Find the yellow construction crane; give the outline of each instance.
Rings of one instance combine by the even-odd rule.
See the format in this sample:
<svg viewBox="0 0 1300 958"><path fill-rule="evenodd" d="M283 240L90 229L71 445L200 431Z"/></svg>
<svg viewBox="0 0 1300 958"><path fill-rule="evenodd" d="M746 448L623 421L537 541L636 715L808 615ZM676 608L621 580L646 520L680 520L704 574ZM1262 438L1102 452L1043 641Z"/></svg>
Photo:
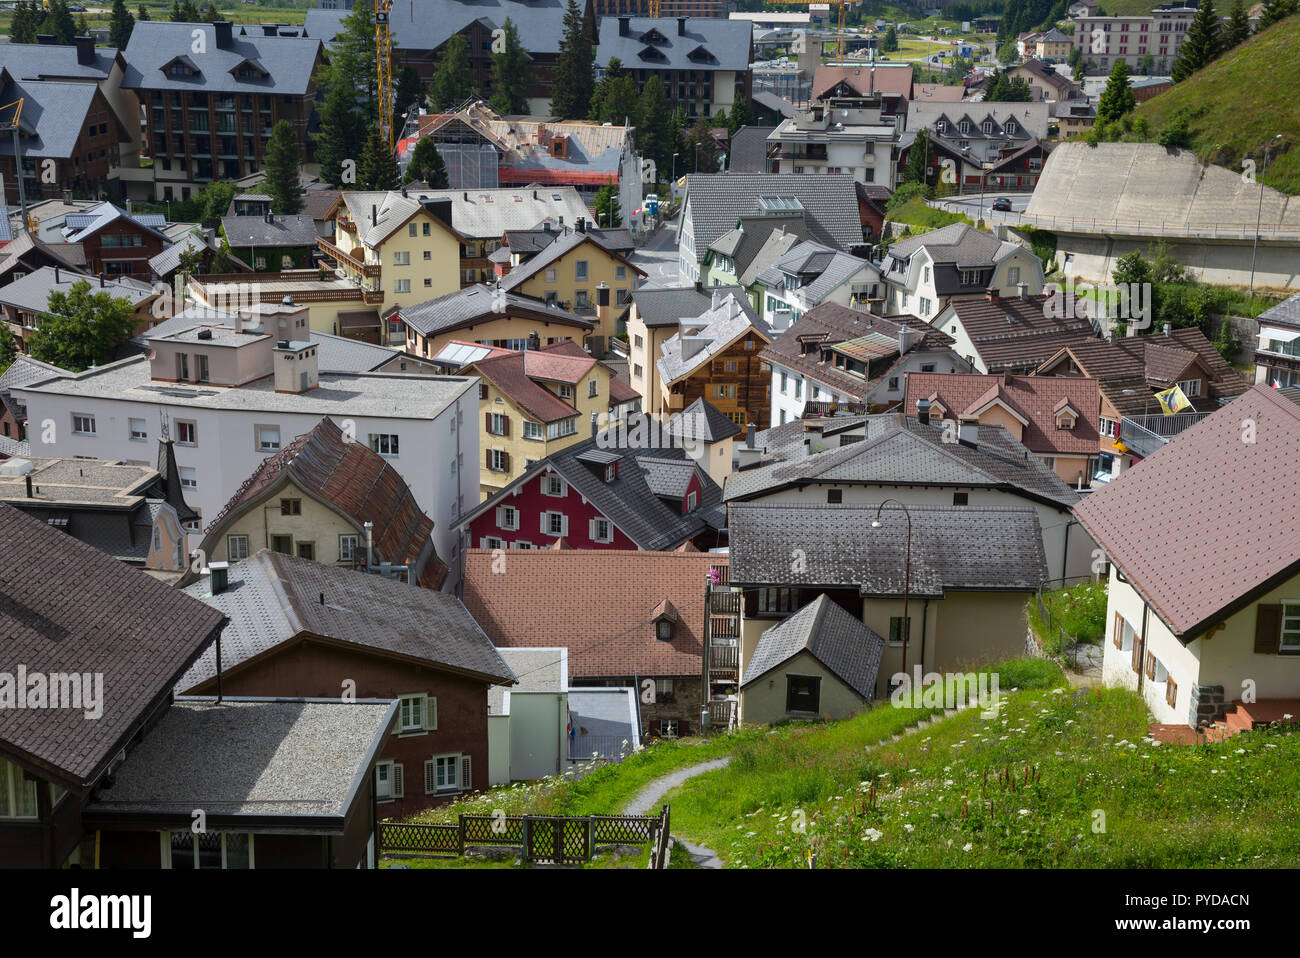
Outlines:
<svg viewBox="0 0 1300 958"><path fill-rule="evenodd" d="M375 0L374 20L378 82L378 127L381 139L391 150L394 146L395 135L394 126L394 113L392 81L392 41L389 20L393 0Z"/></svg>
<svg viewBox="0 0 1300 958"><path fill-rule="evenodd" d="M659 0L649 0L649 5L648 16L651 18L658 18L660 15L660 5Z"/></svg>
<svg viewBox="0 0 1300 958"><path fill-rule="evenodd" d="M12 119L6 123L0 120L0 132L9 131L13 132L15 167L15 175L20 205L23 228L34 234L34 223L29 216L25 193L21 148L21 133L20 120L24 102L23 97L17 100L0 106L0 117L7 116L9 109L13 109ZM0 191L0 203L4 203L4 196Z"/></svg>
<svg viewBox="0 0 1300 958"><path fill-rule="evenodd" d="M838 11L835 46L835 60L839 61L844 58L846 49L845 35L846 27L846 7L857 0L765 0L769 5L794 5L810 7L824 5L836 7ZM653 4L655 0L650 0Z"/></svg>

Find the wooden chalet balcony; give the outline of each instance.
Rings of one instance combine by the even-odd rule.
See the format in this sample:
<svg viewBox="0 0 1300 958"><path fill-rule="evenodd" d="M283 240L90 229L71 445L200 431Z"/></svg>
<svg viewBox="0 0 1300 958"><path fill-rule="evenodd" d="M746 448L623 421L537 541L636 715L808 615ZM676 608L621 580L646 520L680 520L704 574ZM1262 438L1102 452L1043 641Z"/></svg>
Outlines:
<svg viewBox="0 0 1300 958"><path fill-rule="evenodd" d="M323 252L341 265L368 278L378 278L381 274L381 266L377 264L367 264L323 238L317 238L317 245Z"/></svg>
<svg viewBox="0 0 1300 958"><path fill-rule="evenodd" d="M715 592L711 594L710 612L714 614L729 614L734 615L740 613L740 593L733 591L727 592Z"/></svg>
<svg viewBox="0 0 1300 958"><path fill-rule="evenodd" d="M383 290L363 290L361 297L363 302L367 305L378 305L383 303L384 299L384 294Z"/></svg>
<svg viewBox="0 0 1300 958"><path fill-rule="evenodd" d="M713 729L729 729L735 726L737 717L736 702L727 700L711 701L707 703L710 719L710 724Z"/></svg>
<svg viewBox="0 0 1300 958"><path fill-rule="evenodd" d="M725 639L735 639L739 637L739 616L716 616L710 616L709 627L710 635L714 640Z"/></svg>
<svg viewBox="0 0 1300 958"><path fill-rule="evenodd" d="M710 646L710 671L737 671L739 667L740 652L739 645L719 645L715 644Z"/></svg>

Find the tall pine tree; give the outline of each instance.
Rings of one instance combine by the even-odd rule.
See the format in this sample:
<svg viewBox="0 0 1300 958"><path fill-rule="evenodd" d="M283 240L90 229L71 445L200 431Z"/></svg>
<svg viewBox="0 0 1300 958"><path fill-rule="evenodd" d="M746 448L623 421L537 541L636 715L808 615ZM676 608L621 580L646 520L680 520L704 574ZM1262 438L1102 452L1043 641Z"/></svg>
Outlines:
<svg viewBox="0 0 1300 958"><path fill-rule="evenodd" d="M1136 102L1129 81L1129 71L1123 58L1118 58L1112 69L1105 88L1098 102L1097 109L1097 124L1112 122L1134 109Z"/></svg>
<svg viewBox="0 0 1300 958"><path fill-rule="evenodd" d="M579 119L587 117L594 88L594 48L581 12L575 0L568 0L564 21L564 29L553 75L552 114L564 119Z"/></svg>
<svg viewBox="0 0 1300 958"><path fill-rule="evenodd" d="M453 110L473 94L467 42L464 36L458 33L452 35L447 42L430 86L428 97L429 105L436 111Z"/></svg>
<svg viewBox="0 0 1300 958"><path fill-rule="evenodd" d="M359 158L359 146L364 143L367 126L357 107L356 90L336 82L329 89L321 106L319 131L315 133L316 158L320 165L322 179L337 186L355 188ZM351 176L345 177L345 170L350 170ZM351 161L350 166L345 166L346 161Z"/></svg>
<svg viewBox="0 0 1300 958"><path fill-rule="evenodd" d="M491 64L491 77L492 93L490 107L499 114L519 114L528 112L528 92L533 80L529 56L521 44L516 26L508 16L502 24L503 37L493 41L494 46L501 45L500 51L493 50Z"/></svg>
<svg viewBox="0 0 1300 958"><path fill-rule="evenodd" d="M151 19L148 9L143 3L140 3L137 10L135 18L137 22L145 22Z"/></svg>
<svg viewBox="0 0 1300 958"><path fill-rule="evenodd" d="M1171 74L1175 83L1181 82L1213 61L1220 52L1220 24L1212 0L1202 0L1195 16L1190 25Z"/></svg>
<svg viewBox="0 0 1300 958"><path fill-rule="evenodd" d="M1225 51L1234 47L1245 41L1250 36L1250 26L1248 17L1245 10L1243 0L1235 0L1228 22L1224 28L1223 39L1223 50Z"/></svg>
<svg viewBox="0 0 1300 958"><path fill-rule="evenodd" d="M1287 17L1297 13L1297 0L1265 0L1265 5L1258 22L1258 30L1261 31Z"/></svg>
<svg viewBox="0 0 1300 958"><path fill-rule="evenodd" d="M39 33L54 35L56 44L72 44L77 33L76 24L68 5L67 0L50 0L48 11L40 26Z"/></svg>
<svg viewBox="0 0 1300 958"><path fill-rule="evenodd" d="M399 68L394 79L393 128L399 132L403 130L404 124L403 115L417 109L424 101L423 85L416 70L409 65Z"/></svg>
<svg viewBox="0 0 1300 958"><path fill-rule="evenodd" d="M264 188L272 200L272 212L279 214L298 214L303 207L302 190L299 180L300 162L300 148L291 126L287 120L282 119L275 124L267 147L264 161L266 176Z"/></svg>
<svg viewBox="0 0 1300 958"><path fill-rule="evenodd" d="M448 187L448 177L444 161L431 137L426 136L420 139L414 148L406 171L405 182L424 181L431 189L443 189Z"/></svg>
<svg viewBox="0 0 1300 958"><path fill-rule="evenodd" d="M655 165L658 180L666 180L672 175L671 158L676 149L672 126L672 114L661 77L656 72L646 80L639 99L637 111L640 122L636 137L638 148L643 158L650 159Z"/></svg>
<svg viewBox="0 0 1300 958"><path fill-rule="evenodd" d="M109 25L109 45L123 51L129 41L135 23L135 19L126 7L125 0L114 0L111 10Z"/></svg>
<svg viewBox="0 0 1300 958"><path fill-rule="evenodd" d="M377 127L371 127L362 154L359 170L359 188L367 190L393 190L399 185L399 170L395 156L381 138Z"/></svg>

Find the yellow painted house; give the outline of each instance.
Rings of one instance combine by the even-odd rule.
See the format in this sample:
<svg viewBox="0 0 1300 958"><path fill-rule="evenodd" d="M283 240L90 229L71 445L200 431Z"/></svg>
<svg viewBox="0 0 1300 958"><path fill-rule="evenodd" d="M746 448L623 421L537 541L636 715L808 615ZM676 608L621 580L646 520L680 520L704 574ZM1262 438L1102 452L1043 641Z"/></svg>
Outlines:
<svg viewBox="0 0 1300 958"><path fill-rule="evenodd" d="M556 240L525 262L513 268L499 282L506 291L527 296L587 315L587 311L608 304L612 317L622 314L630 303L632 294L645 272L620 255L605 247L585 230L581 221L578 229L558 235ZM618 332L612 320L605 321L597 314L592 335L606 342ZM602 296L607 297L607 304L598 302ZM593 351L604 352L599 346Z"/></svg>
<svg viewBox="0 0 1300 958"><path fill-rule="evenodd" d="M543 348L497 353L466 368L462 373L480 376L480 401L481 497L483 501L513 482L532 464L591 435L609 419L617 419L638 408L640 397L623 381L615 379L613 370L569 341Z"/></svg>
<svg viewBox="0 0 1300 958"><path fill-rule="evenodd" d="M321 250L334 262L337 274L370 295L359 308L338 313L339 334L399 347L406 342L398 311L461 289L459 264L463 239L451 226L451 200L420 200L395 192L343 192L334 209L335 234L333 241L317 240Z"/></svg>

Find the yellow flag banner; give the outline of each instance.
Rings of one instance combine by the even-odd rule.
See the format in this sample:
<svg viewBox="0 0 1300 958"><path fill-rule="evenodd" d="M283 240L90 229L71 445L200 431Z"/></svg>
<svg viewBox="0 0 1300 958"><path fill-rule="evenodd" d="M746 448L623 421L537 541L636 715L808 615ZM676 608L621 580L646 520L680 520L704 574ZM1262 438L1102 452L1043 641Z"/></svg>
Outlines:
<svg viewBox="0 0 1300 958"><path fill-rule="evenodd" d="M1173 415L1185 409L1190 408L1192 404L1179 387L1176 385L1170 389L1156 393L1155 397L1159 402L1165 416Z"/></svg>

